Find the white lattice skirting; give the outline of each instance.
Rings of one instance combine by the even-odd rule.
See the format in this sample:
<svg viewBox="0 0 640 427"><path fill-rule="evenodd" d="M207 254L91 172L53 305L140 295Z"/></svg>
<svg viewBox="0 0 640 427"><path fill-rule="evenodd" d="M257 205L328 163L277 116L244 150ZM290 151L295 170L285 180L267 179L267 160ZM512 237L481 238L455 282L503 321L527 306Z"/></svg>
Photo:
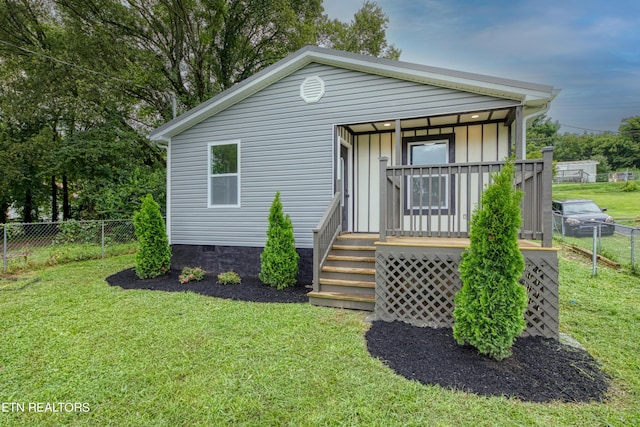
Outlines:
<svg viewBox="0 0 640 427"><path fill-rule="evenodd" d="M375 313L379 319L388 321L399 320L418 326L443 327L451 327L453 323L454 294L462 287L458 269L461 258L462 248L387 246L378 246L376 253L376 294ZM558 339L558 260L556 251L547 249L522 249L525 262L525 269L521 283L528 289L529 302L525 317L527 327L522 336L540 336Z"/></svg>

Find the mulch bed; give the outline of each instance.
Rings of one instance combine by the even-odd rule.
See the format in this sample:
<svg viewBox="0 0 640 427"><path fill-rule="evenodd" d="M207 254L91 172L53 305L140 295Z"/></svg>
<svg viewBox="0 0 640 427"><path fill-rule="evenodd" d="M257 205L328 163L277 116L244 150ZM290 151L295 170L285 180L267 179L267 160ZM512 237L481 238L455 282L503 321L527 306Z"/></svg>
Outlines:
<svg viewBox="0 0 640 427"><path fill-rule="evenodd" d="M374 321L366 336L368 350L372 356L380 359L398 374L426 385L435 385L481 395L514 397L524 401L541 402L555 401L574 402L603 401L608 388L609 377L600 370L598 363L585 351L553 340L536 337L518 338L514 344L512 356L500 362L480 354L472 346L459 346L453 338L451 329L420 328L401 322ZM128 269L107 277L107 283L126 289L142 289L181 292L189 291L213 297L253 302L298 303L308 302L307 287L299 285L281 291L263 284L256 278L243 277L240 285L217 285L213 274L206 274L204 281L180 284L177 271L157 278L142 280L138 279L133 269Z"/></svg>
<svg viewBox="0 0 640 427"><path fill-rule="evenodd" d="M153 279L138 279L133 268L120 272L108 277L107 282L113 286L118 286L124 289L139 289L156 290L172 292L192 292L204 295L227 299L256 302L293 303L303 303L308 302L307 293L311 290L302 285L298 285L281 290L263 284L258 278L243 277L239 285L227 285L217 284L215 274L207 273L202 281L193 281L183 285L179 281L179 272L171 271L167 274Z"/></svg>
<svg viewBox="0 0 640 427"><path fill-rule="evenodd" d="M454 339L451 328L420 328L401 322L391 322L375 321L366 335L367 345L370 353L383 361L398 374L425 384L436 384L446 388L459 390L487 396L500 395L518 398L524 401L543 402L555 401L574 402L603 401L608 388L609 377L601 371L597 362L585 351L554 340L537 337L518 338L514 344L512 356L500 361L482 355L471 345L460 346Z"/></svg>

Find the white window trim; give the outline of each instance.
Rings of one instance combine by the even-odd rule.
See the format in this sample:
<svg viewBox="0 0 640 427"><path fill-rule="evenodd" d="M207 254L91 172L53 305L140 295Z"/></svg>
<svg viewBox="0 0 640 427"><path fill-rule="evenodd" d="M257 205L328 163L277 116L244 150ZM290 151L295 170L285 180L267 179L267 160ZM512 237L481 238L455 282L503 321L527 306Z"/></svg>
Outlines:
<svg viewBox="0 0 640 427"><path fill-rule="evenodd" d="M207 148L207 204L208 208L237 208L241 207L241 142L240 138L235 140L231 140L212 142L208 143ZM221 174L211 174L211 146L228 145L232 144L237 144L237 173ZM220 205L216 204L212 205L211 200L211 179L214 177L228 177L233 176L237 177L237 204Z"/></svg>

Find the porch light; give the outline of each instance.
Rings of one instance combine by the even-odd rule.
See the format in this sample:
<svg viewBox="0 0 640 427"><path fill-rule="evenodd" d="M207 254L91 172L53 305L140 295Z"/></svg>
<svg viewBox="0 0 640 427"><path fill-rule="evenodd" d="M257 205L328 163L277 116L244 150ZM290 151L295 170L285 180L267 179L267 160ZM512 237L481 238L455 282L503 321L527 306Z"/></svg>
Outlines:
<svg viewBox="0 0 640 427"><path fill-rule="evenodd" d="M480 117L479 114L474 114L470 117L473 119L476 119Z"/></svg>
<svg viewBox="0 0 640 427"><path fill-rule="evenodd" d="M383 125L384 127L388 127L391 126L391 123L384 123Z"/></svg>

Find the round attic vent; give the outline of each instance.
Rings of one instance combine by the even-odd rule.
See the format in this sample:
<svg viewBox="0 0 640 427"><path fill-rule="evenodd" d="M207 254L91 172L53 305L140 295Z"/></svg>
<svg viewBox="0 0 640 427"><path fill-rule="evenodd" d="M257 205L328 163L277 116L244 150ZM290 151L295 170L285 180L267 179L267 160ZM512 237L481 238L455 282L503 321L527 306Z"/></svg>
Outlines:
<svg viewBox="0 0 640 427"><path fill-rule="evenodd" d="M318 76L314 76L312 77L308 77L304 80L300 86L300 97L307 103L313 103L317 102L321 99L325 92L325 84L323 80Z"/></svg>

